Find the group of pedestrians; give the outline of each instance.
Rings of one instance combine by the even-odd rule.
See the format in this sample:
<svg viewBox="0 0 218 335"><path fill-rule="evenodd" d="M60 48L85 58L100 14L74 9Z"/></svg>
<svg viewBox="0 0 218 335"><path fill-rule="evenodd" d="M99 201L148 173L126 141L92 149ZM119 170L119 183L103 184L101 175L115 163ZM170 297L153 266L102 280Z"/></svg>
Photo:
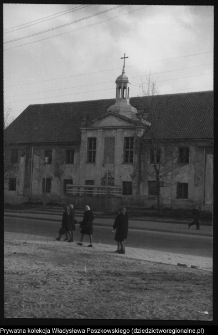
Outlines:
<svg viewBox="0 0 218 335"><path fill-rule="evenodd" d="M73 242L73 233L75 230L75 225L77 222L75 219L75 214L74 207L72 204L70 205L65 206L65 211L63 212L62 221L62 225L60 229L59 230L59 235L56 239L56 240L60 241L62 236L65 235L65 237L64 241L71 242ZM92 223L94 219L94 216L89 206L86 205L85 208L84 217L83 215L83 220L80 224L81 230L81 239L80 243L77 243L78 245L82 245L83 238L85 234L89 235L90 243L87 247L92 247L92 241L93 225Z"/></svg>
<svg viewBox="0 0 218 335"><path fill-rule="evenodd" d="M113 228L115 232L115 236L114 238L117 243L117 248L115 252L122 254L125 254L125 240L127 239L128 231L128 216L127 211L125 207L120 207L114 223ZM73 237L74 237L73 233L75 230L75 222L76 224L74 207L71 203L71 205L65 206L65 210L62 217L62 226L59 231L59 236L56 240L60 241L62 235L66 235L64 241L73 242ZM86 205L83 217L83 221L80 223L81 233L81 238L79 243L76 243L81 246L83 245L83 241L84 235L88 235L90 244L89 243L88 247L92 247L93 224L94 218L93 213L88 205ZM193 211L193 215L194 221L188 224L189 228L193 225L196 225L196 229L199 230L200 228L199 214L198 205L196 205Z"/></svg>
<svg viewBox="0 0 218 335"><path fill-rule="evenodd" d="M120 207L119 211L114 223L113 228L115 232L115 236L114 238L117 242L117 248L116 252L123 254L125 254L125 245L124 241L127 239L128 229L128 217L127 212L125 207ZM60 241L62 236L65 235L64 241L73 242L73 233L75 230L75 222L76 224L74 207L72 204L65 206L65 210L62 217L62 225L59 231L59 235L56 240ZM80 223L81 233L81 238L79 243L76 243L81 246L83 245L83 241L84 235L88 235L90 243L87 247L93 247L92 243L93 225L94 217L93 213L88 205L86 205L83 217L83 221Z"/></svg>

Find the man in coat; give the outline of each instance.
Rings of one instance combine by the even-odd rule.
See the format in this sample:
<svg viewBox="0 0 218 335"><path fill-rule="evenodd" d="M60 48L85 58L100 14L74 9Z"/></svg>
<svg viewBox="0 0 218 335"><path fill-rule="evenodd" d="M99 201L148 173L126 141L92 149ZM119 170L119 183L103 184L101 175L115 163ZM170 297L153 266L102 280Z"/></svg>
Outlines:
<svg viewBox="0 0 218 335"><path fill-rule="evenodd" d="M189 224L189 229L192 225L196 225L196 229L199 230L200 230L199 214L198 205L195 205L195 208L193 210L193 216L194 220Z"/></svg>

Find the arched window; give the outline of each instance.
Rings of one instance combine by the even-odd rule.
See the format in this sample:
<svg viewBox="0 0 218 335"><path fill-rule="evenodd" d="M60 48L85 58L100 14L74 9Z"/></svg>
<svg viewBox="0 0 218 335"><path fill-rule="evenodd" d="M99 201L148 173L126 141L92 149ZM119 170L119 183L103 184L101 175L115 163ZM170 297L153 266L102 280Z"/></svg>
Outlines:
<svg viewBox="0 0 218 335"><path fill-rule="evenodd" d="M127 97L126 96L126 87L123 87L123 98Z"/></svg>

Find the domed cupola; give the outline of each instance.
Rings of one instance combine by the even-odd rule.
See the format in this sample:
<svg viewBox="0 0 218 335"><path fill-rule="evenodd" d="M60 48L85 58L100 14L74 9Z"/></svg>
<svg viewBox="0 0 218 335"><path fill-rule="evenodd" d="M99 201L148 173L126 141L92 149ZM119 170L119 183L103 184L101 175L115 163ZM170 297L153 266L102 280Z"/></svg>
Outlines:
<svg viewBox="0 0 218 335"><path fill-rule="evenodd" d="M132 118L136 118L136 116L137 110L129 104L129 90L128 83L129 85L129 80L125 73L125 59L129 57L125 57L125 53L123 58L122 56L121 59L124 59L124 63L121 75L117 77L116 82L115 80L116 86L116 103L108 108L108 112L110 111L119 113L119 114Z"/></svg>

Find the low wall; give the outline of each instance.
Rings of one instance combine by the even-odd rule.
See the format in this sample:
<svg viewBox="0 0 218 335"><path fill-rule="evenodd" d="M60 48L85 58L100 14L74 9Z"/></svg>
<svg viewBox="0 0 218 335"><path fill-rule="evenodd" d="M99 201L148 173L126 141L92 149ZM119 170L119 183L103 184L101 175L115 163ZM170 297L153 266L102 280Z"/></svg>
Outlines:
<svg viewBox="0 0 218 335"><path fill-rule="evenodd" d="M4 198L4 203L12 204L13 205L25 203L29 201L29 196L13 196L5 195Z"/></svg>

